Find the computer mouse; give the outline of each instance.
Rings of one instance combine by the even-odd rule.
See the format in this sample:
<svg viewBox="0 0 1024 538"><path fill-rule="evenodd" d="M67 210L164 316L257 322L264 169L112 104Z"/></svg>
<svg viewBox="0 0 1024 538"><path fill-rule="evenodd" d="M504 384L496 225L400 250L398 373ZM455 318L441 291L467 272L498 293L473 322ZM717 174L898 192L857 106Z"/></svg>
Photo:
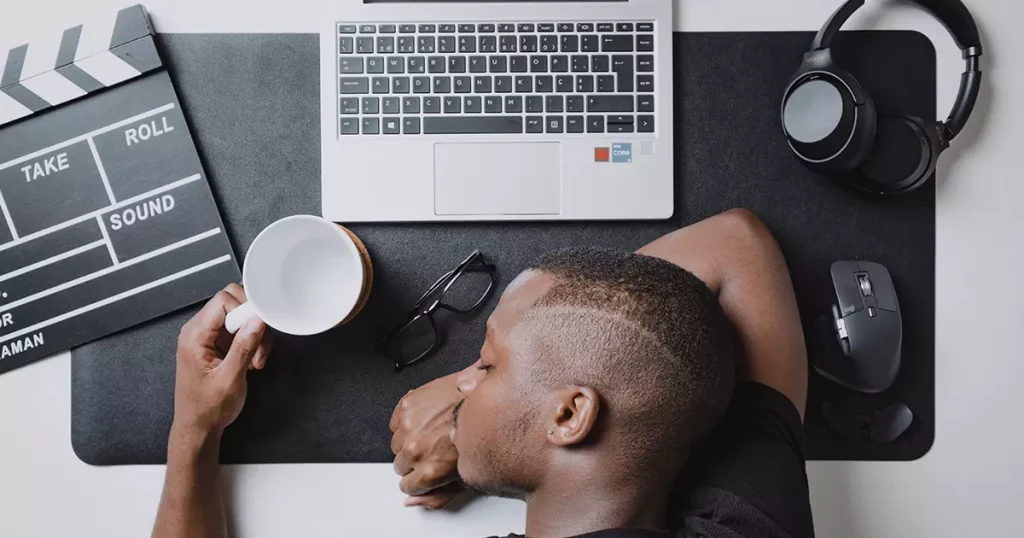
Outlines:
<svg viewBox="0 0 1024 538"><path fill-rule="evenodd" d="M849 406L826 401L822 405L822 415L829 426L839 433L851 439L860 440L869 440L875 443L884 444L892 443L903 435L909 429L913 422L913 414L909 407L902 403L893 404L884 409L877 411L854 410Z"/></svg>
<svg viewBox="0 0 1024 538"><path fill-rule="evenodd" d="M867 261L837 261L830 267L837 301L832 307L832 327L839 346L814 356L814 367L821 375L851 389L866 393L877 393L885 390L892 385L900 369L902 341L902 316L892 278L888 270L881 264Z"/></svg>

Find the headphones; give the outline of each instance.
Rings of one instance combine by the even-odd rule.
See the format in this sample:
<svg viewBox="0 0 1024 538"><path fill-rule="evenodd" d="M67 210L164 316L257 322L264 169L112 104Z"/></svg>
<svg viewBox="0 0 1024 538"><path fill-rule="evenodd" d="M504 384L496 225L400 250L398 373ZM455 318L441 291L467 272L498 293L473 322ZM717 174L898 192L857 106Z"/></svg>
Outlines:
<svg viewBox="0 0 1024 538"><path fill-rule="evenodd" d="M982 48L978 29L972 16L961 0L913 0L944 23L961 50L966 64L953 110L945 121L932 124L916 117L900 115L878 115L871 97L851 74L833 61L831 49L834 39L851 15L864 5L864 0L849 0L836 11L817 34L800 67L787 86L782 104L782 125L790 147L806 166L823 175L870 194L892 194L909 192L921 186L932 176L939 156L967 123L977 100L982 80L979 64Z"/></svg>

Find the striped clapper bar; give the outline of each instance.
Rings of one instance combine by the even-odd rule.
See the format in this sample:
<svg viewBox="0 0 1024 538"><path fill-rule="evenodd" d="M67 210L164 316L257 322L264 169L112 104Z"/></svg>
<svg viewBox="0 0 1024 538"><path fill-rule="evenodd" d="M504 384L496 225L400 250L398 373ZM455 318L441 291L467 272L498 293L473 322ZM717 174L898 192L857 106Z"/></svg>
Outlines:
<svg viewBox="0 0 1024 538"><path fill-rule="evenodd" d="M24 45L0 51L0 329L0 373L130 327L206 299L227 284L240 279L238 267L175 90L161 60L146 10L137 5Z"/></svg>

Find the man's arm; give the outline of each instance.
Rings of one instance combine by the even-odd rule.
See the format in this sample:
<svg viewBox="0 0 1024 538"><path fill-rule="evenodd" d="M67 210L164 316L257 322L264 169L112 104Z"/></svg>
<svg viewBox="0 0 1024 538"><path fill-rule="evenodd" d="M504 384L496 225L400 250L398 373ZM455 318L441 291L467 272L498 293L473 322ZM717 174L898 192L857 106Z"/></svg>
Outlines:
<svg viewBox="0 0 1024 538"><path fill-rule="evenodd" d="M222 432L240 414L246 395L246 372L250 369L263 369L272 345L264 324L255 319L243 326L233 338L224 331L224 321L227 313L247 300L241 286L231 285L212 299L198 314L183 327L178 342L173 424L169 435L167 468L164 488L153 532L154 538L227 538L227 528L219 474L219 448Z"/></svg>
<svg viewBox="0 0 1024 538"><path fill-rule="evenodd" d="M664 259L689 271L705 282L718 297L722 308L737 330L743 349L740 374L746 379L774 388L794 403L802 418L806 402L808 370L805 344L794 292L785 260L771 233L753 213L744 209L734 209L666 235L640 249L639 253Z"/></svg>

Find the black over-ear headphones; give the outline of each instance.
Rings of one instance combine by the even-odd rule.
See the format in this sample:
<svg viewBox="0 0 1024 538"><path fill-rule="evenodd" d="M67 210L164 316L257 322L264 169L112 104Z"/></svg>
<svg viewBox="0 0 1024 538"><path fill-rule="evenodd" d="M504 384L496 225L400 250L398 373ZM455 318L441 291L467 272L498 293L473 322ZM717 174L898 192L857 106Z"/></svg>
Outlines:
<svg viewBox="0 0 1024 538"><path fill-rule="evenodd" d="M961 0L914 0L945 24L962 51L966 66L953 110L945 121L931 125L914 116L877 116L873 101L853 76L835 63L831 51L832 42L848 18L864 4L864 0L849 0L835 12L816 36L799 69L787 87L782 104L783 129L793 151L811 170L872 194L891 194L908 192L924 184L934 171L939 155L960 132L970 116L978 96L982 78L978 63L982 50L979 32L972 16Z"/></svg>

